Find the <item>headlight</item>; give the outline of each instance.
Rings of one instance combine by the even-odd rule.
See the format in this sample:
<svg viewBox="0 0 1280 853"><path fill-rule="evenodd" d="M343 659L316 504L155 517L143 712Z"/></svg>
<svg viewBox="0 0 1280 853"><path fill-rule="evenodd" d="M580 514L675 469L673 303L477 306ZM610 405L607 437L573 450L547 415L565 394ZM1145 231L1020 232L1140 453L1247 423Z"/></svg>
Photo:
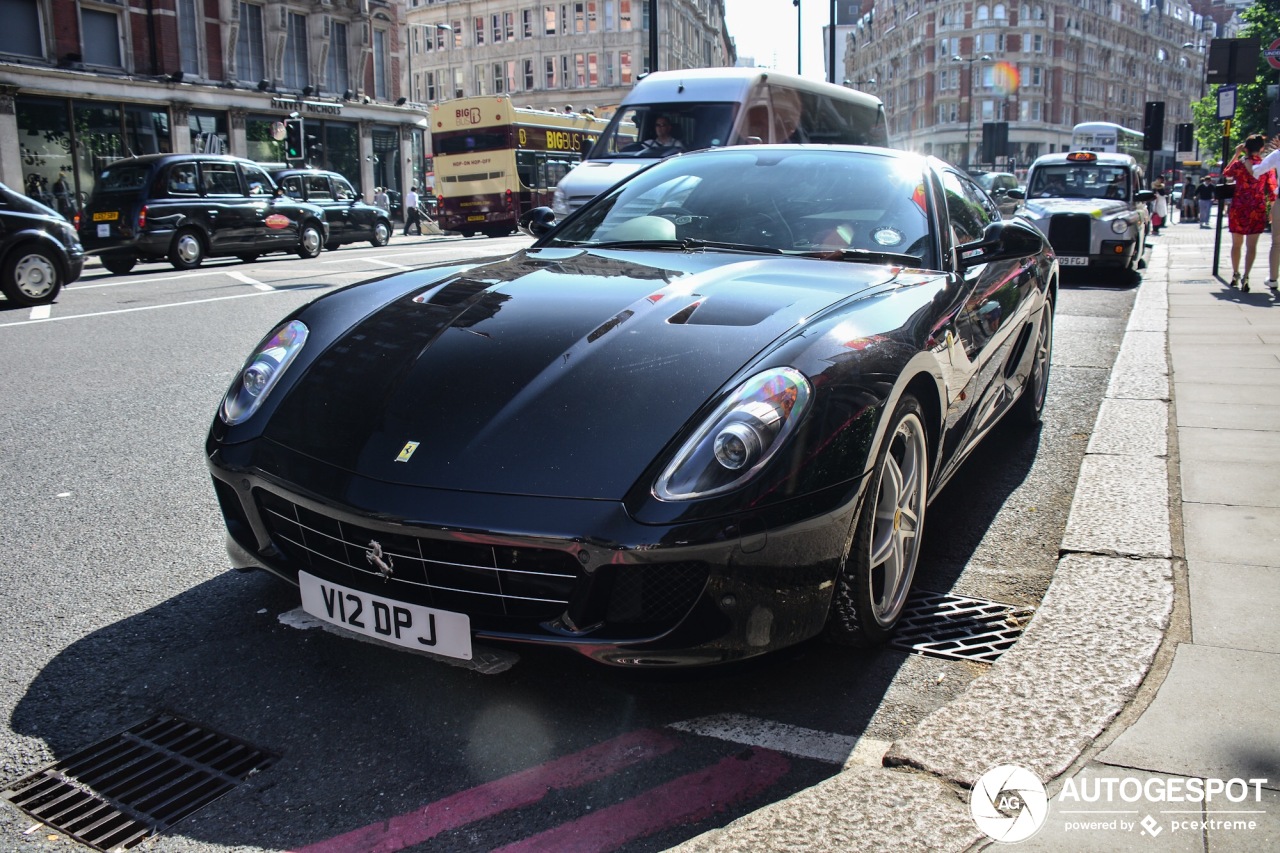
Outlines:
<svg viewBox="0 0 1280 853"><path fill-rule="evenodd" d="M756 375L741 385L711 416L702 427L678 452L655 484L654 493L661 500L687 500L715 495L742 485L760 469L784 443L802 417L811 396L811 386L800 372L792 368L775 368Z"/></svg>
<svg viewBox="0 0 1280 853"><path fill-rule="evenodd" d="M1111 230L1116 234L1121 235L1126 233L1130 230L1130 225L1128 221L1121 219L1116 219L1111 221Z"/></svg>
<svg viewBox="0 0 1280 853"><path fill-rule="evenodd" d="M249 419L257 409L302 348L308 336L308 329L301 321L293 320L278 328L262 342L240 371L224 399L220 412L221 419L228 425L235 425Z"/></svg>

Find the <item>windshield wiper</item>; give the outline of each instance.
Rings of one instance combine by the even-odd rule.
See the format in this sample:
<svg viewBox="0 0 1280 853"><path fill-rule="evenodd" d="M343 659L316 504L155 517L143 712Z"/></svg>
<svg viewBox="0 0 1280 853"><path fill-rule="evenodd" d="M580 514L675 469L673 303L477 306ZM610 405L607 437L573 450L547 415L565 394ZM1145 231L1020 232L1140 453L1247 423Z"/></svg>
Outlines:
<svg viewBox="0 0 1280 853"><path fill-rule="evenodd" d="M846 248L842 249L818 250L799 253L803 256L807 257L865 262L881 262L916 267L922 263L922 257L908 254L864 249Z"/></svg>
<svg viewBox="0 0 1280 853"><path fill-rule="evenodd" d="M674 240L641 240L596 242L584 241L574 241L573 245L586 248L599 249L639 248L689 251L697 249L711 248L765 254L784 254L783 250L777 248L727 242L711 241L689 238Z"/></svg>

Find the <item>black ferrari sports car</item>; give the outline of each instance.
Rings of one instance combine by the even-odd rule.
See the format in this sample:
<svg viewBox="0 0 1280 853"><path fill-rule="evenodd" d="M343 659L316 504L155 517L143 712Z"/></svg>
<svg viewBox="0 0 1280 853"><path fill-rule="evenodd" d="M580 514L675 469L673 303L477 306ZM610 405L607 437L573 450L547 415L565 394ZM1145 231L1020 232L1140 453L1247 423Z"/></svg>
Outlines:
<svg viewBox="0 0 1280 853"><path fill-rule="evenodd" d="M968 176L942 161L885 149L829 146L743 146L682 155L655 163L556 224L549 210L533 210L525 223L536 242L508 259L435 266L329 292L287 317L246 360L215 416L206 449L234 566L263 568L298 586L303 609L320 619L405 648L468 659L476 642L559 645L616 665L696 665L759 655L822 634L850 644L879 643L892 632L911 589L928 504L983 436L1007 413L1033 427L1041 419L1048 381L1058 266L1041 232L1017 220L1002 220L995 204Z"/></svg>

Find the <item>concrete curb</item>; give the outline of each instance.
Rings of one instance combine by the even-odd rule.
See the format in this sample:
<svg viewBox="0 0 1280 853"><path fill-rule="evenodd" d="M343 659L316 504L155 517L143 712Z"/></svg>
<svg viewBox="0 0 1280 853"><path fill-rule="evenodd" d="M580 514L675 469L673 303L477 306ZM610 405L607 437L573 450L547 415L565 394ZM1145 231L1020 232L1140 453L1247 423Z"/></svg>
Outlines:
<svg viewBox="0 0 1280 853"><path fill-rule="evenodd" d="M1167 353L1167 249L1159 243L1153 248L1099 414L1067 523L1059 564L1041 604L1021 640L957 698L926 717L911 734L891 745L880 768L849 767L831 779L673 848L680 851L768 850L962 850L985 838L976 828L967 808L967 791L985 771L1002 762L1028 767L1045 783L1064 773L1134 698L1155 659L1170 622L1174 599L1168 482L1169 371Z"/></svg>

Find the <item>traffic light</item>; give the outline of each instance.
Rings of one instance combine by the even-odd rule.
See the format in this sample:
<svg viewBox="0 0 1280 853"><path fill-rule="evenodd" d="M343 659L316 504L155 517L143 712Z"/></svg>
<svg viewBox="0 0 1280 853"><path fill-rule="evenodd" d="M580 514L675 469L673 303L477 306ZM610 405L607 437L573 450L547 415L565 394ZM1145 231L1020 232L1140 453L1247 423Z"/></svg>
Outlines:
<svg viewBox="0 0 1280 853"><path fill-rule="evenodd" d="M304 155L304 134L303 123L301 119L286 121L285 152L286 159L303 159Z"/></svg>
<svg viewBox="0 0 1280 853"><path fill-rule="evenodd" d="M1193 124L1189 123L1179 123L1176 128L1176 151L1181 152L1190 152L1194 150Z"/></svg>
<svg viewBox="0 0 1280 853"><path fill-rule="evenodd" d="M1160 151L1163 147L1163 138L1165 107L1165 102L1146 102L1145 109L1143 131L1144 136L1143 151Z"/></svg>

